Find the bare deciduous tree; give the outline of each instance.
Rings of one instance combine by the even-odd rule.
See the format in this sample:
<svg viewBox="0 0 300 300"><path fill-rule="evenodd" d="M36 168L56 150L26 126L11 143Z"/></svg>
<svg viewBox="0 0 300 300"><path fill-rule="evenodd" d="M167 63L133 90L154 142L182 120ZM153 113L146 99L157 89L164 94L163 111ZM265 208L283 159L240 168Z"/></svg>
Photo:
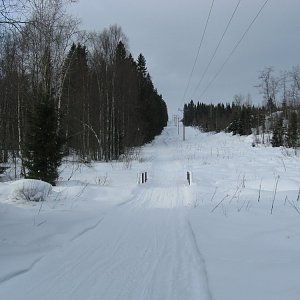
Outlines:
<svg viewBox="0 0 300 300"><path fill-rule="evenodd" d="M280 79L274 76L274 69L271 67L266 67L265 69L260 72L259 78L261 82L260 82L258 86L260 89L260 91L263 95L265 101L267 102L270 98L274 100L276 103L276 97L279 91L280 84Z"/></svg>

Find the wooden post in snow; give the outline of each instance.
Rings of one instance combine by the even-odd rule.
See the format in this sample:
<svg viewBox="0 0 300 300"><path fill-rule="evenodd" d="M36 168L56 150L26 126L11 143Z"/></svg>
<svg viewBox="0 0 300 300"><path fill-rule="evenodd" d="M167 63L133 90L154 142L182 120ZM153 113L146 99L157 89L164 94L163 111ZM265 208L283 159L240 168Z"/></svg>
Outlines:
<svg viewBox="0 0 300 300"><path fill-rule="evenodd" d="M138 184L143 184L147 182L148 176L147 172L140 172L142 173L138 173Z"/></svg>
<svg viewBox="0 0 300 300"><path fill-rule="evenodd" d="M192 181L192 173L188 171L187 172L187 180L189 185L191 185Z"/></svg>

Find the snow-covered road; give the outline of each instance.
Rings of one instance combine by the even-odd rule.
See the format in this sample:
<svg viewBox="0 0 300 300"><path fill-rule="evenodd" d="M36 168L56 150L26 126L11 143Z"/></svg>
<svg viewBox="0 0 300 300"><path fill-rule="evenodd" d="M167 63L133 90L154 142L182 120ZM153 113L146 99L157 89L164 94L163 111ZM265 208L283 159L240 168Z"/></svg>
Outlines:
<svg viewBox="0 0 300 300"><path fill-rule="evenodd" d="M173 142L166 138L163 148L155 153L149 172L150 178L146 184L136 189L136 194L128 201L109 211L105 216L101 216L94 226L82 232L73 238L70 242L46 255L38 257L27 269L7 277L0 284L0 298L14 300L19 298L22 289L22 299L105 299L109 300L120 299L160 299L164 300L173 299L212 299L205 263L191 227L187 217L187 211L190 197L185 178L184 160L174 160L167 143Z"/></svg>
<svg viewBox="0 0 300 300"><path fill-rule="evenodd" d="M122 207L105 217L97 226L61 248L41 258L25 272L1 284L1 290L0 294L3 299L18 299L22 289L22 299L211 299L205 263L197 244L194 235L183 210L163 210L139 208L138 210L126 207Z"/></svg>
<svg viewBox="0 0 300 300"><path fill-rule="evenodd" d="M261 192L265 204L257 208L257 186L253 187L268 171L257 176L257 166L250 168L245 167L254 157L256 149L252 149L248 143L226 135L216 136L218 151L211 135L202 135L203 144L199 143L195 131L190 130L190 142L183 143L177 136L175 127L169 127L154 142L143 149L142 156L148 159L137 168L149 172L147 184L137 186L133 184L114 187L90 186L82 194L80 202L68 210L46 207L37 215L41 220L33 226L37 237L31 241L29 237L31 228L26 220L30 220L30 209L19 208L16 213L9 204L2 204L14 217L21 215L27 232L23 231L23 243L17 240L21 235L19 227L9 235L10 226L16 226L8 214L1 239L0 263L6 267L0 272L0 299L11 300L58 299L99 300L136 300L153 299L157 300L236 299L281 299L296 300L299 291L300 264L295 262L300 245L300 218L292 208L277 204L278 215L269 220L269 204L273 196L272 189L268 193L267 184ZM105 202L105 194L109 188L114 189L119 200L110 205ZM300 177L295 178L295 162L286 160L285 171L291 167L291 173L284 172L299 183ZM195 182L189 187L185 173L191 169L195 175ZM121 178L127 174L132 180L137 169L117 171ZM296 196L298 191L287 185L283 195ZM60 221L55 231L50 233L50 223ZM275 163L269 171L274 173L277 167ZM87 197L92 198L92 202L85 202ZM244 166L234 165L244 161ZM227 144L231 138L233 145ZM238 178L235 183L232 178ZM59 211L60 216L55 215Z"/></svg>

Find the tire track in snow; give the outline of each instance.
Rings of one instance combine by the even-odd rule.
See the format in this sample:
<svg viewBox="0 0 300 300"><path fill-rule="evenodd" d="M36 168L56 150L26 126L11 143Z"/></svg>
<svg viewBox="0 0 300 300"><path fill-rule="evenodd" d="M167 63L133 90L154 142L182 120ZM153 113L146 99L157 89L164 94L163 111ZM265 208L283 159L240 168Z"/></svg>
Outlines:
<svg viewBox="0 0 300 300"><path fill-rule="evenodd" d="M197 242L196 237L191 225L190 221L187 218L186 221L191 242L197 257L198 257L199 263L200 266L201 264L202 273L205 281L205 285L207 289L207 293L208 299L213 300L212 292L211 291L209 282L209 278L208 274L205 260L201 252Z"/></svg>
<svg viewBox="0 0 300 300"><path fill-rule="evenodd" d="M161 228L157 227L156 235L158 236L158 251L156 256L152 257L151 267L148 271L149 275L144 280L141 286L144 286L142 297L132 299L140 299L149 300L153 299L164 300L182 300L180 299L191 300L199 299L206 300L212 300L213 298L209 286L208 277L204 260L198 247L196 247L195 242L187 221L187 208L179 209L166 210L167 215L163 223L161 223ZM162 233L164 237L162 240Z"/></svg>
<svg viewBox="0 0 300 300"><path fill-rule="evenodd" d="M156 186L146 188L139 193L134 201L130 203L126 208L133 209L137 213L141 211L145 213L154 209L164 209L166 214L166 218L161 225L160 229L156 228L155 239L155 245L159 244L156 257L151 256L153 253L153 245L149 243L149 248L147 253L148 258L152 260L151 268L148 269L149 274L140 285L144 287L142 299L160 299L164 300L185 299L203 299L212 300L212 295L209 287L208 276L206 269L205 262L197 245L194 234L188 222L187 217L190 197L189 192L184 185L172 187L171 186ZM134 278L138 277L138 270L134 270L129 277ZM157 238L164 234L164 239ZM136 262L143 263L142 260ZM129 285L126 290L130 290Z"/></svg>
<svg viewBox="0 0 300 300"><path fill-rule="evenodd" d="M160 299L164 300L169 298L159 296L153 297L153 292L159 290L160 295L163 288L159 289L151 285L153 281L153 274L157 267L160 262L160 257L162 257L167 245L162 241L168 240L169 232L161 230L167 222L168 216L165 218L159 218L158 222L152 223L153 227L151 238L138 255L136 259L136 263L135 267L131 269L128 275L128 280L121 290L119 294L119 299L145 299L143 300L152 299ZM149 227L149 223L146 227Z"/></svg>

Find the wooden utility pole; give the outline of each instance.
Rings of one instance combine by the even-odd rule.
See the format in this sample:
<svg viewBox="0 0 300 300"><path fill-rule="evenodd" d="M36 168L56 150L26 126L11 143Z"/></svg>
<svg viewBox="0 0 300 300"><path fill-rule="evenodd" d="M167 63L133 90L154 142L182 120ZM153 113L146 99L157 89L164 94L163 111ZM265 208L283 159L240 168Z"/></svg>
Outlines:
<svg viewBox="0 0 300 300"><path fill-rule="evenodd" d="M182 117L183 133L183 141L185 141L185 132L184 117L183 110L182 109L178 109L178 111L182 112L183 116ZM179 124L178 126L178 136L179 134ZM179 121L179 116L178 118L178 123Z"/></svg>

